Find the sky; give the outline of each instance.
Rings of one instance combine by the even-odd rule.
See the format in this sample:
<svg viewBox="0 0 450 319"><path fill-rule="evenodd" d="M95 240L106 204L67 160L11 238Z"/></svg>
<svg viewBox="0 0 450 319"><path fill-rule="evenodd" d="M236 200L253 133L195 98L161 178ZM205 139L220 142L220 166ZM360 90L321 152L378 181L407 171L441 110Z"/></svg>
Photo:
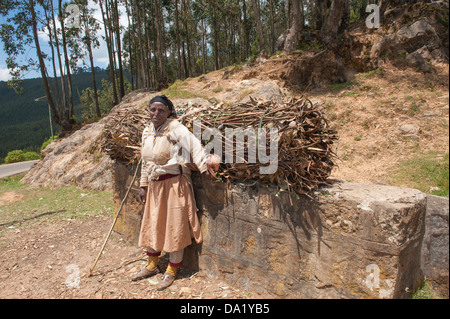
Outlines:
<svg viewBox="0 0 450 319"><path fill-rule="evenodd" d="M94 49L93 51L95 67L106 68L109 62L106 44L104 40L100 37L104 35L104 29L100 8L92 0L88 0L88 7L95 9L94 16L100 23L101 29L96 32L100 42L100 47ZM11 77L6 66L6 60L7 56L3 49L3 42L0 40L0 81L8 81ZM39 32L39 37L41 50L50 53L50 47L48 43L48 35L44 32ZM40 70L32 70L23 75L25 79L34 78L41 78ZM119 9L122 13L120 17L120 25L127 27L128 25L128 21L126 17L125 9L122 5ZM34 47L30 47L24 58L32 58L37 61L36 51ZM53 70L50 66L50 62L48 62L48 72L53 75ZM0 15L0 23L4 22L5 18ZM57 0L54 0L55 5L54 7L57 11ZM85 64L90 65L86 56L85 60ZM59 23L57 20L57 27L59 27Z"/></svg>

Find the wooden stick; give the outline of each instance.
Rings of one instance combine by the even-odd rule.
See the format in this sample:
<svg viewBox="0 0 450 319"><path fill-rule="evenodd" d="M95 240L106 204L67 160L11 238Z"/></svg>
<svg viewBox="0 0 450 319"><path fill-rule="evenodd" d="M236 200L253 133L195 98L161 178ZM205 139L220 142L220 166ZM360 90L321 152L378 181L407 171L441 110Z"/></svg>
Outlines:
<svg viewBox="0 0 450 319"><path fill-rule="evenodd" d="M111 234L116 223L118 219L118 217L122 209L125 202L132 187L136 178L138 170L139 170L142 159L142 157L141 157L137 166L134 176L122 201L118 211L105 240L101 249L88 275L88 277L92 276L92 273L104 249L108 240L109 240Z"/></svg>

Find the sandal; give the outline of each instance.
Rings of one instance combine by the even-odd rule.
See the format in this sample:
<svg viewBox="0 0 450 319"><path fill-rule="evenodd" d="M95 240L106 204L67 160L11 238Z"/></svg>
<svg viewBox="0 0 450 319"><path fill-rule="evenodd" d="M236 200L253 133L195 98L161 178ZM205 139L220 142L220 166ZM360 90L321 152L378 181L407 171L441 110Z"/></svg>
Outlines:
<svg viewBox="0 0 450 319"><path fill-rule="evenodd" d="M158 272L158 268L156 267L152 270L148 270L147 267L143 267L138 273L134 274L131 278L132 281L136 281L150 277L156 275Z"/></svg>
<svg viewBox="0 0 450 319"><path fill-rule="evenodd" d="M174 281L176 277L176 276L170 274L166 272L163 277L159 283L157 287L157 290L160 291L165 289L169 287Z"/></svg>

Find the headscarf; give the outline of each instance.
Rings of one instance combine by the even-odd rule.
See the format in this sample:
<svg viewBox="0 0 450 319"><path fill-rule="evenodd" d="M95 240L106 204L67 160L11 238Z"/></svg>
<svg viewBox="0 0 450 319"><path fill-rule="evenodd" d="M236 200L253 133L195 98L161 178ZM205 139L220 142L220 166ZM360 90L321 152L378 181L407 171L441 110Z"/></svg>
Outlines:
<svg viewBox="0 0 450 319"><path fill-rule="evenodd" d="M169 117L175 117L176 119L176 114L177 116L173 103L164 95L160 95L152 98L149 103L149 108L151 104L157 102L161 103L167 106L170 112Z"/></svg>

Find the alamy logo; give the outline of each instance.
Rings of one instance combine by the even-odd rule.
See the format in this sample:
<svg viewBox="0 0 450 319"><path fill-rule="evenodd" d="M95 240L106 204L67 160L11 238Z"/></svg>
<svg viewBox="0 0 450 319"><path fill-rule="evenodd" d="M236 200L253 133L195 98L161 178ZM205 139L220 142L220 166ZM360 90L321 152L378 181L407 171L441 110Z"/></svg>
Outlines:
<svg viewBox="0 0 450 319"><path fill-rule="evenodd" d="M80 10L77 4L70 4L66 7L65 12L69 14L65 20L65 23L66 27L71 28L79 28L80 26Z"/></svg>
<svg viewBox="0 0 450 319"><path fill-rule="evenodd" d="M366 6L366 13L370 13L366 19L365 21L366 27L370 29L375 28L379 28L380 26L380 10L378 5L374 4L370 4Z"/></svg>
<svg viewBox="0 0 450 319"><path fill-rule="evenodd" d="M80 286L80 271L79 267L75 264L71 264L66 267L66 272L70 273L66 278L66 279L65 283L68 288L79 288Z"/></svg>
<svg viewBox="0 0 450 319"><path fill-rule="evenodd" d="M244 128L225 128L224 133L216 128L207 128L202 131L202 125L201 120L193 120L193 135L200 141L204 141L207 155L212 151L227 164L240 163L253 164L257 163L261 164L259 170L260 174L266 174L268 175L276 173L278 166L278 129L272 128L269 130L262 128L255 129L251 127ZM182 138L175 146L172 150L173 154L177 154L179 161L186 163L190 163L190 155L194 146L188 138Z"/></svg>

